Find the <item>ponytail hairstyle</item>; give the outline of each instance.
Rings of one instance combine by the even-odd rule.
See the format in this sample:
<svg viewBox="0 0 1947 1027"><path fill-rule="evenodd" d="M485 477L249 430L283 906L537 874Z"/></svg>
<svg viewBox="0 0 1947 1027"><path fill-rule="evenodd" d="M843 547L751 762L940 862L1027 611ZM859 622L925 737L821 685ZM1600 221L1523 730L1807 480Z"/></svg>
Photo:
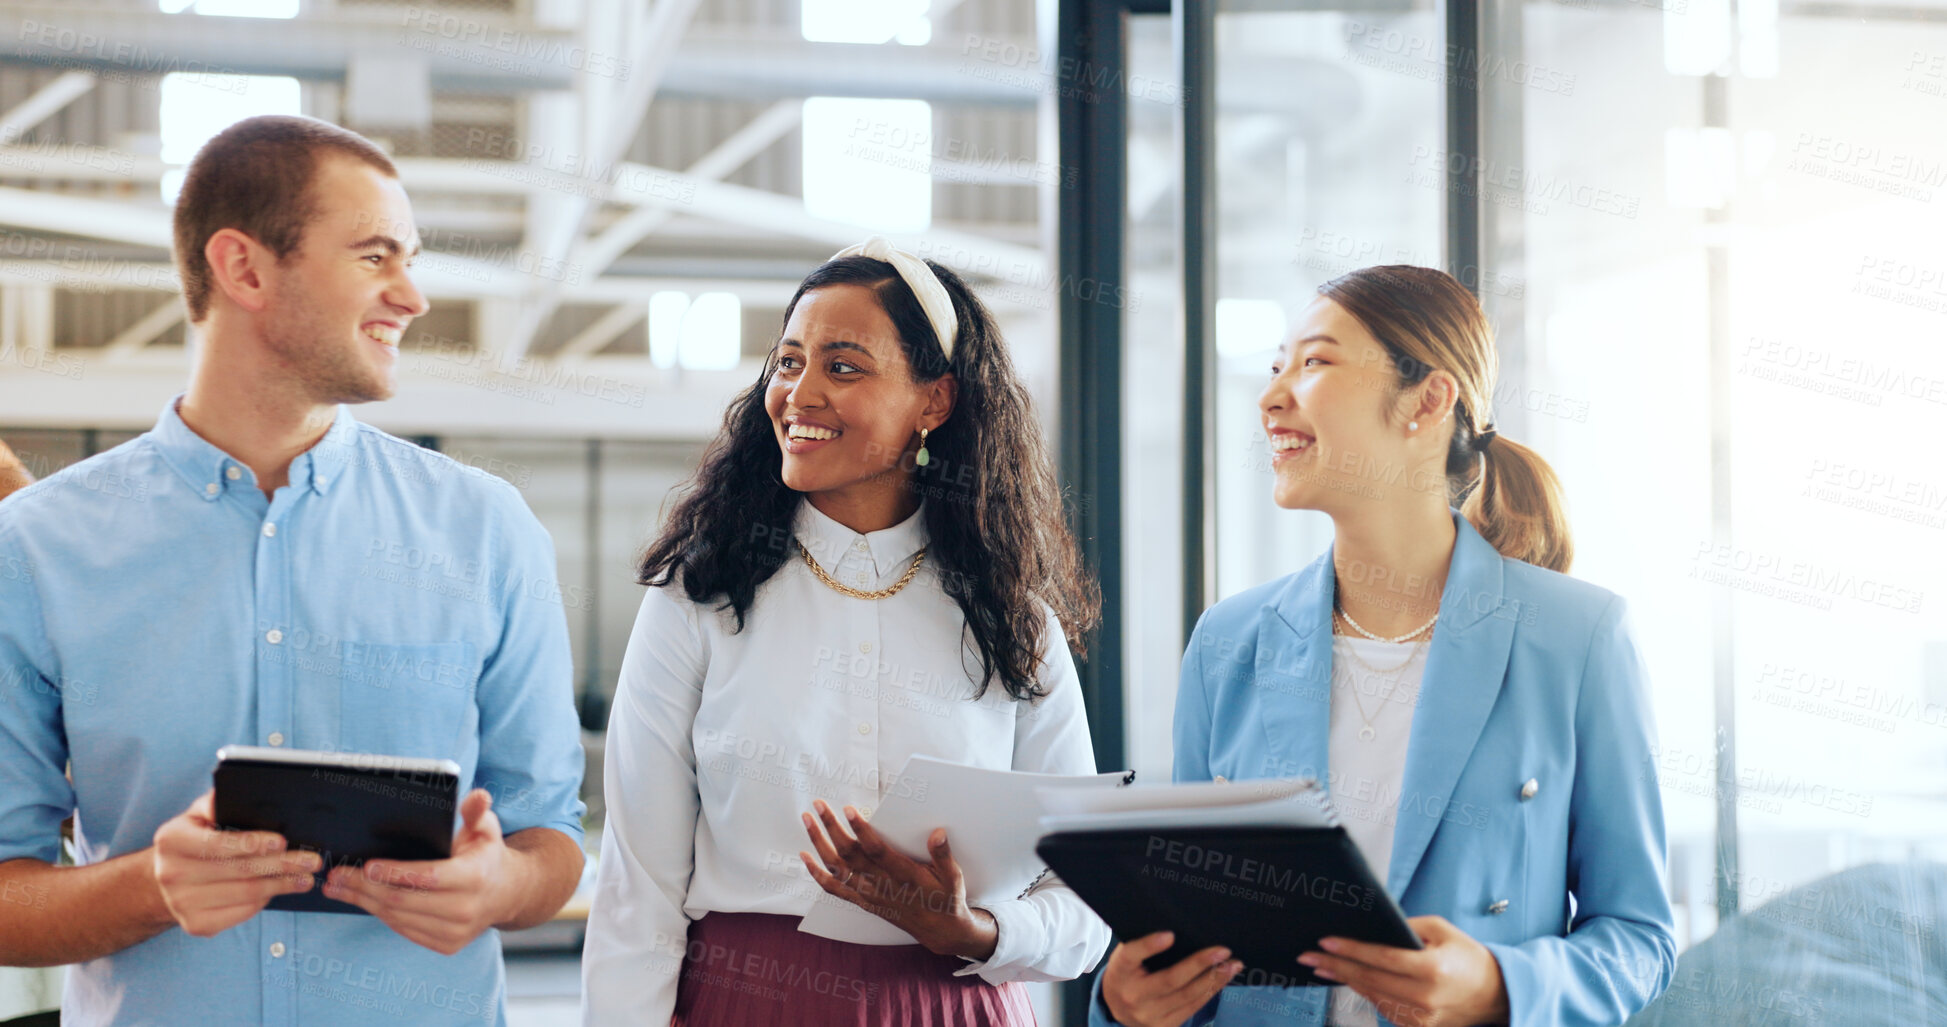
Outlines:
<svg viewBox="0 0 1947 1027"><path fill-rule="evenodd" d="M981 661L976 698L997 678L1012 700L1035 700L1043 694L1036 677L1049 648L1048 611L1051 607L1076 658L1086 656L1086 638L1099 622L1100 594L1068 529L1051 455L991 313L957 274L936 262L926 261L952 300L959 331L950 360L916 295L890 262L849 255L822 263L803 280L784 312L785 325L805 293L824 286L855 285L872 290L898 332L914 383L926 384L952 372L958 386L951 416L928 438L929 464L912 468L911 488L926 501L927 561L964 614L967 631ZM729 403L721 429L658 535L639 559L638 584L682 588L691 600L732 611L740 632L760 586L797 553L790 530L803 495L783 484L781 454L765 404L765 390L780 357L775 347L756 381Z"/></svg>
<svg viewBox="0 0 1947 1027"><path fill-rule="evenodd" d="M1498 358L1491 329L1476 297L1445 271L1410 265L1386 265L1358 269L1324 283L1317 291L1356 318L1386 350L1397 372L1396 395L1418 384L1437 368L1453 376L1458 387L1453 430L1445 464L1450 502L1461 499L1460 512L1500 554L1566 574L1574 553L1559 479L1539 454L1492 429L1492 402Z"/></svg>

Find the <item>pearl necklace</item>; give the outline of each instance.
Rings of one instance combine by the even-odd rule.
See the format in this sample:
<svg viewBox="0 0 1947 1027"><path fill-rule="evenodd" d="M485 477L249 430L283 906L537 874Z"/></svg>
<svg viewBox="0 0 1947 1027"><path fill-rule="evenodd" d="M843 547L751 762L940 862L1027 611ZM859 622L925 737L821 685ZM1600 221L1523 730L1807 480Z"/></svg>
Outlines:
<svg viewBox="0 0 1947 1027"><path fill-rule="evenodd" d="M1361 741L1371 741L1377 738L1373 720L1390 699L1398 684L1398 675L1426 649L1430 642L1430 636L1418 641L1405 659L1394 667L1382 669L1369 663L1358 654L1355 647L1348 645L1346 651L1354 661L1376 675L1393 674L1392 685L1372 715L1368 716L1359 698L1356 683L1350 687L1352 702L1363 724L1358 736ZM1393 638L1382 637L1366 630L1335 603L1335 613L1357 632L1369 639L1397 645L1424 633L1437 622L1438 612L1432 619L1410 632Z"/></svg>
<svg viewBox="0 0 1947 1027"><path fill-rule="evenodd" d="M1395 643L1404 642L1417 636L1435 624L1439 615L1438 611L1429 620L1413 630L1401 635L1389 638L1380 636L1365 629L1360 625L1339 605L1335 603L1335 612L1345 620L1347 624L1360 634L1372 640Z"/></svg>

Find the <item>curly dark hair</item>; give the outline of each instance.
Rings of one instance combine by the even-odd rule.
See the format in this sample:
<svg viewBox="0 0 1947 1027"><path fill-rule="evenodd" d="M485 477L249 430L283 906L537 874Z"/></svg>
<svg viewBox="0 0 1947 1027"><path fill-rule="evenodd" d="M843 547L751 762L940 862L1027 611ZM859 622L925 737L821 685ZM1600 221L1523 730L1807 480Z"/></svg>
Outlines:
<svg viewBox="0 0 1947 1027"><path fill-rule="evenodd" d="M959 276L939 263L927 262L951 297L960 328L951 361L913 292L888 262L855 255L825 262L803 280L784 312L784 324L809 290L842 284L868 287L877 297L899 334L915 384L925 384L954 373L958 393L949 420L928 439L929 465L913 468L907 485L923 498L928 560L963 613L981 662L977 699L997 676L1013 701L1041 698L1035 675L1049 647L1045 604L1057 617L1077 659L1086 655L1086 638L1099 623L1100 594L1063 519L1063 501L1047 446L992 315ZM803 495L782 482L782 458L765 404L766 385L778 365L775 347L759 378L728 405L723 425L655 540L640 557L637 583L660 588L678 581L691 600L733 611L740 632L758 589L793 553L791 526Z"/></svg>

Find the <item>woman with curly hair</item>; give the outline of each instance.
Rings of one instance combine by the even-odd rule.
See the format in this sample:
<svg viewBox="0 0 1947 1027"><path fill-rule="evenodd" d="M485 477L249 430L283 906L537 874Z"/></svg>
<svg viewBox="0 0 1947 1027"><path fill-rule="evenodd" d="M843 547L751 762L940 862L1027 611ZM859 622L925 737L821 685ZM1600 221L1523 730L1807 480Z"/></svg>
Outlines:
<svg viewBox="0 0 1947 1027"><path fill-rule="evenodd" d="M874 239L821 264L799 286L761 378L731 403L721 432L638 569L647 591L624 661L608 732L605 784L609 813L584 960L584 1022L704 1025L1026 1025L1035 1022L1021 982L1071 979L1090 971L1107 948L1109 931L1061 882L1046 879L1017 896L972 907L944 830L933 831L926 861L889 849L867 821L888 794L921 795L897 774L913 754L994 769L1089 775L1095 768L1070 648L1095 626L1100 600L1065 526L1052 463L993 318L957 274ZM876 945L800 931L799 920L821 902L866 910Z"/></svg>

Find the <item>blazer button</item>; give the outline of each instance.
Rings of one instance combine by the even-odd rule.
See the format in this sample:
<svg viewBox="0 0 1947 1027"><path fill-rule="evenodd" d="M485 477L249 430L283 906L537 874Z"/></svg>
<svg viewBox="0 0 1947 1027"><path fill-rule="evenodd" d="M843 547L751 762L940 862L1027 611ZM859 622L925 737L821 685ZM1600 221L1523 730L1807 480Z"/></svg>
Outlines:
<svg viewBox="0 0 1947 1027"><path fill-rule="evenodd" d="M1495 901L1487 908L1487 912L1492 915L1499 915L1505 912L1509 906L1509 901L1504 899Z"/></svg>
<svg viewBox="0 0 1947 1027"><path fill-rule="evenodd" d="M1525 801L1531 799L1538 793L1539 788L1537 779L1530 778L1521 786L1520 793L1520 798Z"/></svg>

